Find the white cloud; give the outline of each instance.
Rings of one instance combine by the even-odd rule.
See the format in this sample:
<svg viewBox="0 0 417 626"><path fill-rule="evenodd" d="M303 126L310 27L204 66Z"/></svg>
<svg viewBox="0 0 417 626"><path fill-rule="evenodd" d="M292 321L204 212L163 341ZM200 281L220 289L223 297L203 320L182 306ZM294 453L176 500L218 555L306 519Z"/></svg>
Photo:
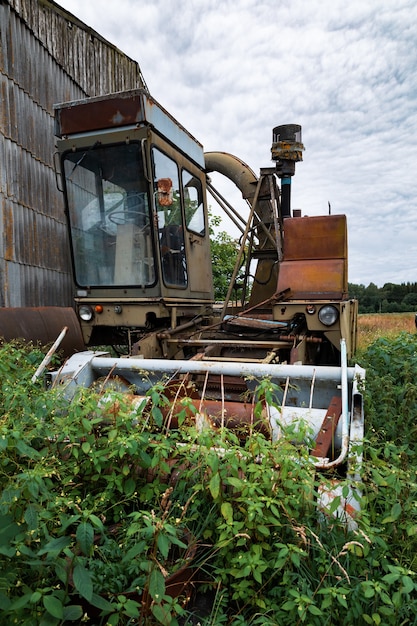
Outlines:
<svg viewBox="0 0 417 626"><path fill-rule="evenodd" d="M333 212L346 213L350 230L350 281L356 283L417 282L416 244L417 216L417 116L415 103L417 95L417 47L415 43L417 4L414 0L350 0L294 0L290 3L281 3L276 0L122 0L104 5L100 0L59 0L61 4L139 63L152 95L202 142L206 150L224 150L237 155L255 170L270 165L270 147L273 126L293 122L302 124L306 151L293 182L293 205L308 214L327 212L327 202L331 202ZM231 201L239 201L238 191Z"/></svg>

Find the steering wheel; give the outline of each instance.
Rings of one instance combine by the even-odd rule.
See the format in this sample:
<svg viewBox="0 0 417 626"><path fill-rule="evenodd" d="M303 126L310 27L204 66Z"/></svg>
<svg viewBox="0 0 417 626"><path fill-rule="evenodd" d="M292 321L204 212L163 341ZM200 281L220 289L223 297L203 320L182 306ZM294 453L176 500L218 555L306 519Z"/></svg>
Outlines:
<svg viewBox="0 0 417 626"><path fill-rule="evenodd" d="M113 210L109 213L107 215L108 220L114 224L119 225L123 224L130 220L134 219L141 213L139 204L135 206L128 209L123 209L117 208ZM119 202L117 206L120 204Z"/></svg>

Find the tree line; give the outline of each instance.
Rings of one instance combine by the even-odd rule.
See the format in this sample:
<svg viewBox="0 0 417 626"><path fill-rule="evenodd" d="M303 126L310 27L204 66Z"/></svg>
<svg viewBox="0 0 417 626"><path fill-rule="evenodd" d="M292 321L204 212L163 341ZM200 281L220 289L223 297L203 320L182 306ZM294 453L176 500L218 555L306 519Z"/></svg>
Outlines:
<svg viewBox="0 0 417 626"><path fill-rule="evenodd" d="M399 284L385 283L383 287L379 287L372 282L367 286L350 283L348 285L349 297L359 300L359 313L384 313L407 312L417 311L417 283L408 282Z"/></svg>

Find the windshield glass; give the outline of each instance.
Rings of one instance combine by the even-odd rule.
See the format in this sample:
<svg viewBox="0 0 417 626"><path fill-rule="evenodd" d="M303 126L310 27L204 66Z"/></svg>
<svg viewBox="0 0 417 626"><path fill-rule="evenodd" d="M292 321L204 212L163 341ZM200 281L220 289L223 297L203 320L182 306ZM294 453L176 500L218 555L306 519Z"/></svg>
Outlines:
<svg viewBox="0 0 417 626"><path fill-rule="evenodd" d="M65 153L64 167L76 282L80 286L149 286L155 282L154 258L152 240L148 184L144 176L141 150L138 142L114 146L94 146L88 149Z"/></svg>

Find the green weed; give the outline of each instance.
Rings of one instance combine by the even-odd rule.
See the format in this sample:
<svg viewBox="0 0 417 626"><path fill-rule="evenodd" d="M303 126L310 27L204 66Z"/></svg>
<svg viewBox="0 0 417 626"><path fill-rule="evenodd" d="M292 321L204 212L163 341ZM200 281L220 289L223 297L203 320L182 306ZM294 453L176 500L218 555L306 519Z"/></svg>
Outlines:
<svg viewBox="0 0 417 626"><path fill-rule="evenodd" d="M0 347L0 610L2 623L42 626L85 622L98 625L139 624L192 625L286 625L417 624L417 491L415 434L417 346L414 334L404 334L393 340L379 339L360 355L361 364L367 368L365 397L367 434L362 491L362 508L356 532L349 532L337 519L323 523L315 498L324 477L315 472L306 449L293 441L293 435L273 443L259 433L250 433L244 441L230 431L198 431L187 422L180 406L176 429L165 429L162 417L167 402L162 384L151 389L147 400L134 409L126 394L82 388L70 406L64 404L58 390L45 390L41 381L30 380L43 355L36 349L27 350L14 343ZM261 407L263 399L273 401L270 385L265 380L259 387L255 406ZM174 593L175 580L187 573L178 593Z"/></svg>

